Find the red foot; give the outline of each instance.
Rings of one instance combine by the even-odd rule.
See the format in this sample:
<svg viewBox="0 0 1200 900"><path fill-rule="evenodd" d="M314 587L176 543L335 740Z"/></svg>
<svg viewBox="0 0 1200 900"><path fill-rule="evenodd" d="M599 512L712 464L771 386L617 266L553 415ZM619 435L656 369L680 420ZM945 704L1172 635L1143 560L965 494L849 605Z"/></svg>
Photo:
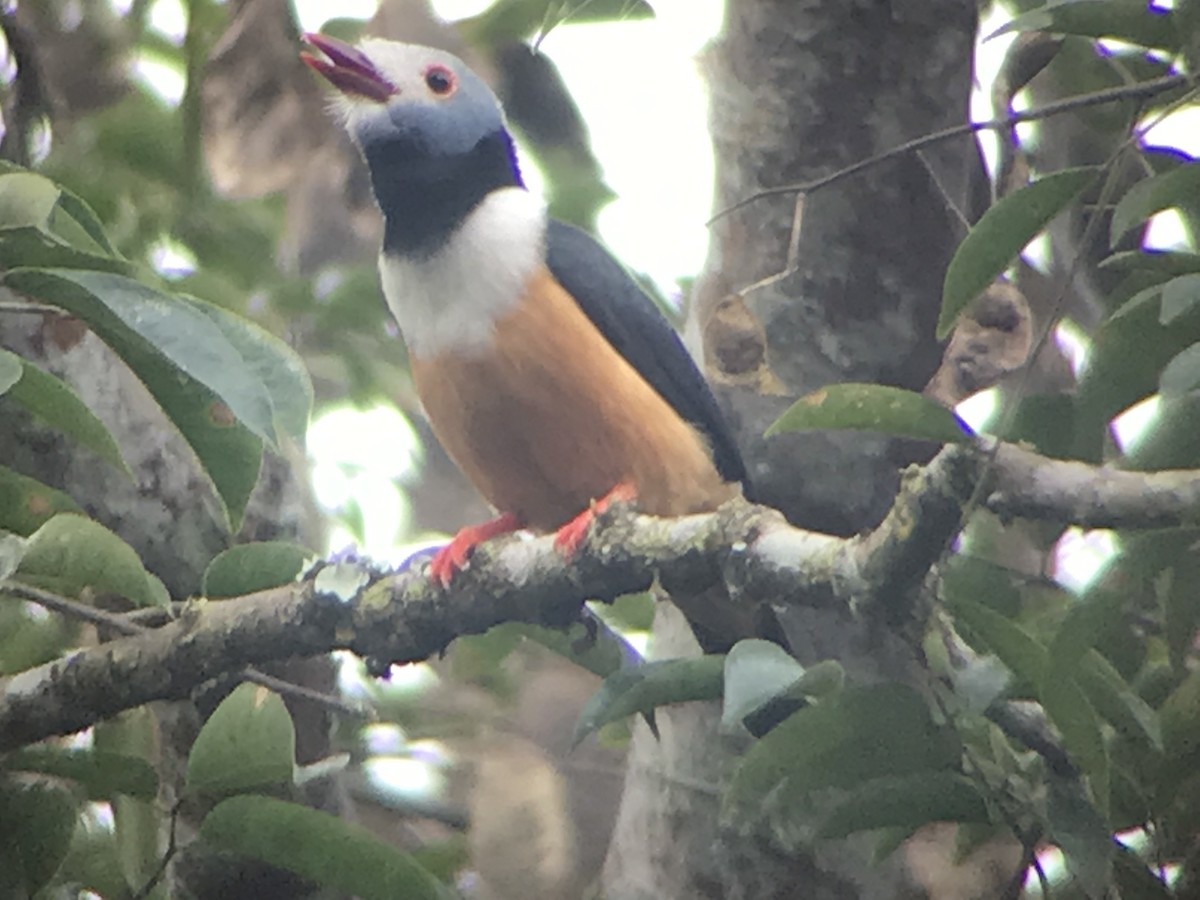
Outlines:
<svg viewBox="0 0 1200 900"><path fill-rule="evenodd" d="M586 536L597 515L603 512L615 502L631 502L637 499L637 489L632 483L620 482L601 499L593 501L589 507L565 524L555 533L554 546L568 558L572 557Z"/></svg>
<svg viewBox="0 0 1200 900"><path fill-rule="evenodd" d="M471 552L476 545L491 538L518 530L523 526L517 517L511 513L504 513L497 517L477 525L465 527L459 531L449 543L439 549L434 556L429 567L429 575L444 588L448 586L457 572L464 568Z"/></svg>

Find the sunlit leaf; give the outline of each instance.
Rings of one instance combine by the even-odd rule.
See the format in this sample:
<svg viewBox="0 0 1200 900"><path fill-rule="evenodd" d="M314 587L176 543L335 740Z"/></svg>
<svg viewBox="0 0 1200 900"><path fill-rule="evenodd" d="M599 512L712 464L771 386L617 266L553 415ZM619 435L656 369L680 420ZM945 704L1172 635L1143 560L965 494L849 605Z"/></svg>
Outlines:
<svg viewBox="0 0 1200 900"><path fill-rule="evenodd" d="M60 195L60 190L52 181L36 173L15 171L0 175L0 229L30 227L45 229Z"/></svg>
<svg viewBox="0 0 1200 900"><path fill-rule="evenodd" d="M87 406L67 383L18 356L0 348L0 393L3 393L4 374L12 364L19 367L21 375L9 389L8 396L46 424L67 435L95 452L122 472L131 474L116 442L106 426Z"/></svg>
<svg viewBox="0 0 1200 900"><path fill-rule="evenodd" d="M949 334L963 310L998 277L1003 273L1029 242L1092 183L1098 170L1092 166L1054 172L1002 198L990 208L971 229L956 251L947 269L944 282L942 303L936 334L941 340Z"/></svg>
<svg viewBox="0 0 1200 900"><path fill-rule="evenodd" d="M791 431L821 429L866 430L904 437L959 443L971 440L971 431L955 414L934 400L918 393L884 385L844 383L827 386L799 399L766 430L767 436Z"/></svg>
<svg viewBox="0 0 1200 900"><path fill-rule="evenodd" d="M209 564L203 576L201 590L207 598L220 598L244 595L291 582L299 573L305 559L312 556L312 551L298 544L284 541L265 541L237 545L218 554Z"/></svg>
<svg viewBox="0 0 1200 900"><path fill-rule="evenodd" d="M577 744L594 731L606 724L636 713L649 713L658 706L689 701L718 699L722 694L724 655L709 655L696 658L661 660L619 670L607 678L602 686L584 705L574 731L573 744Z"/></svg>
<svg viewBox="0 0 1200 900"><path fill-rule="evenodd" d="M21 358L0 348L0 395L8 392L22 377L24 370Z"/></svg>
<svg viewBox="0 0 1200 900"><path fill-rule="evenodd" d="M189 790L209 795L221 795L290 783L293 776L295 752L295 732L291 717L281 698L271 691L258 685L243 683L227 696L211 715L196 738L188 757L186 782Z"/></svg>
<svg viewBox="0 0 1200 900"><path fill-rule="evenodd" d="M314 809L262 796L246 795L225 799L206 816L200 828L201 837L213 846L281 867L336 891L370 900L449 900L454 894L404 852L376 837L364 827Z"/></svg>

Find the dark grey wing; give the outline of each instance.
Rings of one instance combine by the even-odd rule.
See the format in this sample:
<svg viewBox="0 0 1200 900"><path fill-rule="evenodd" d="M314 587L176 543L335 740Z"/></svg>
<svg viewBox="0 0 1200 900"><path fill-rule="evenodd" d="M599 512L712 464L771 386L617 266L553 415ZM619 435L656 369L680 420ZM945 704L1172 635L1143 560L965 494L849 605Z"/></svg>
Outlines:
<svg viewBox="0 0 1200 900"><path fill-rule="evenodd" d="M579 228L551 219L546 234L548 268L561 285L575 298L586 315L610 343L683 418L701 431L709 441L717 470L726 481L746 482L746 472L739 450L707 384L674 328L628 273L600 244Z"/></svg>

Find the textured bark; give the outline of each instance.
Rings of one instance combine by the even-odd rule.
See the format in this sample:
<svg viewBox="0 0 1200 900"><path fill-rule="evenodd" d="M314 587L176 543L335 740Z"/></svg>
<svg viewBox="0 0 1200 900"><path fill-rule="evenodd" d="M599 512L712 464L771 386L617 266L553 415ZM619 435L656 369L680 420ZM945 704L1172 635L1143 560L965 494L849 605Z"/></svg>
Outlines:
<svg viewBox="0 0 1200 900"><path fill-rule="evenodd" d="M888 162L805 197L796 271L757 288L746 289L786 269L795 202L786 196L754 201L714 222L708 260L697 286L689 332L704 343L704 358L740 436L757 499L777 507L797 524L845 535L878 523L895 492L899 458L913 450L856 434L805 434L763 439L764 429L794 398L831 382L862 380L922 389L939 365L934 329L945 265L965 229L956 208L968 217L979 210L970 188L984 184L975 143L966 139ZM966 121L975 25L974 6L954 0L818 2L814 0L729 0L722 36L706 54L717 174L714 210L719 212L765 188L812 180L922 134ZM716 798L734 758L715 738L717 713L698 704L671 713L659 743L643 730L635 734L621 811L605 878L609 898L774 897L900 897L920 895L896 858L881 866L870 863L866 846L853 841L815 847L767 822L741 822L736 829L719 827ZM894 632L839 612L813 610L781 620L801 662L836 656L856 681L892 678L912 682L916 673L911 646ZM658 653L686 650L682 622L663 620L655 626Z"/></svg>

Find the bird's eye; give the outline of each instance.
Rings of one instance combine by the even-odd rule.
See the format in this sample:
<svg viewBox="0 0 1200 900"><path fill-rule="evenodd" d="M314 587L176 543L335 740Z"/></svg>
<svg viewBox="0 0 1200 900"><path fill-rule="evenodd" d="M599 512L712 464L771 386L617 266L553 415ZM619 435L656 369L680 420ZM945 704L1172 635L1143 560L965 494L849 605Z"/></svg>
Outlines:
<svg viewBox="0 0 1200 900"><path fill-rule="evenodd" d="M456 86L454 74L446 67L439 65L433 65L425 72L425 83L434 94L446 95L452 92Z"/></svg>

